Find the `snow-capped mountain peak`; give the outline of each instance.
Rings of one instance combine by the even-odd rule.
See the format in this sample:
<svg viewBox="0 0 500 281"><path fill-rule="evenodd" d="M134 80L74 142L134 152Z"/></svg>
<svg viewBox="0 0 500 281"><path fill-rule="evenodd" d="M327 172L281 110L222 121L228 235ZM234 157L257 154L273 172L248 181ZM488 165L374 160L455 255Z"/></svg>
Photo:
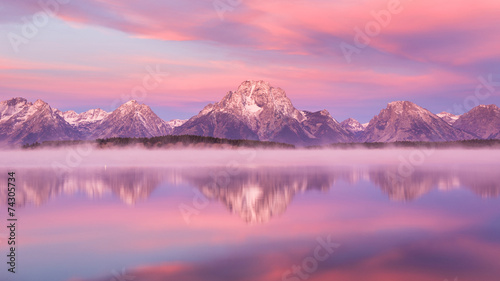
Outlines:
<svg viewBox="0 0 500 281"><path fill-rule="evenodd" d="M79 114L72 110L67 110L69 111L62 112L59 110L57 110L58 113L66 119L73 119L77 118Z"/></svg>
<svg viewBox="0 0 500 281"><path fill-rule="evenodd" d="M56 110L52 108L45 102L39 99L35 103L27 102L27 100L22 98L15 98L0 103L0 110L1 114L0 123L0 143L13 144L21 144L30 143L38 141L51 140L56 140L79 139L79 133L75 130L58 114Z"/></svg>
<svg viewBox="0 0 500 281"><path fill-rule="evenodd" d="M472 135L453 128L447 123L437 116L429 111L409 101L399 101L389 103L387 108L381 110L379 114L372 119L365 130L363 141L368 142L383 142L406 141L441 141L465 139L470 139L474 138Z"/></svg>
<svg viewBox="0 0 500 281"><path fill-rule="evenodd" d="M340 123L343 128L348 131L352 133L356 133L361 132L365 130L365 128L361 123L356 120L352 118L348 118Z"/></svg>
<svg viewBox="0 0 500 281"><path fill-rule="evenodd" d="M173 119L173 120L167 122L167 124L173 128L179 127L180 126L187 122L188 120Z"/></svg>
<svg viewBox="0 0 500 281"><path fill-rule="evenodd" d="M453 127L472 133L476 136L480 138L487 139L500 139L500 108L493 104L489 105L479 105L475 107L468 112L462 115L453 123Z"/></svg>
<svg viewBox="0 0 500 281"><path fill-rule="evenodd" d="M409 114L426 115L431 112L428 111L428 110L421 107L412 102L408 101L393 101L395 102L390 102L387 107L387 111L388 110L394 114L400 115L403 114Z"/></svg>
<svg viewBox="0 0 500 281"><path fill-rule="evenodd" d="M247 80L242 83L235 92L231 91L219 102L205 107L199 115L216 114L230 114L240 121L244 123L262 139L269 139L272 132L268 129L280 126L276 123L281 123L283 119L290 118L300 121L304 120L303 114L295 108L282 89L273 87L267 81L253 81Z"/></svg>
<svg viewBox="0 0 500 281"><path fill-rule="evenodd" d="M99 109L91 109L85 112L79 114L72 110L67 110L69 111L62 112L58 110L55 112L62 117L70 124L77 127L85 126L94 123L98 122L102 120L107 117L110 113L98 108Z"/></svg>
<svg viewBox="0 0 500 281"><path fill-rule="evenodd" d="M0 144L14 145L52 140L69 140L120 137L149 137L173 134L179 135L186 134L224 138L283 142L298 145L320 145L342 142L447 141L474 139L500 139L500 109L495 105L479 105L460 117L443 111L437 115L409 101L393 101L367 124L361 124L352 117L340 123L326 110L314 112L296 109L282 88L273 87L269 82L247 80L237 87L236 91L230 91L218 102L208 105L197 115L188 120L180 120L176 119L166 122L160 118L146 105L133 100L126 102L111 113L100 109L93 109L80 113L70 110L63 112L52 107L41 99L33 103L23 98L14 98L0 102Z"/></svg>
<svg viewBox="0 0 500 281"><path fill-rule="evenodd" d="M172 132L172 127L160 118L152 111L150 107L144 104L139 104L136 100L132 100L125 103L112 112L108 114L100 121L95 129L95 133L92 134L92 138L127 137L131 136L138 137L150 137L167 135ZM102 116L102 112L101 114L97 114L97 116Z"/></svg>
<svg viewBox="0 0 500 281"><path fill-rule="evenodd" d="M128 106L132 106L141 105L135 100L131 100L127 102L122 105L123 106L127 107Z"/></svg>
<svg viewBox="0 0 500 281"><path fill-rule="evenodd" d="M461 115L455 115L444 111L436 115L439 117L449 124L451 125L456 121L458 120Z"/></svg>
<svg viewBox="0 0 500 281"><path fill-rule="evenodd" d="M31 105L28 103L26 99L18 97L16 98L12 98L12 99L0 102L0 122L1 122L8 119L22 110Z"/></svg>
<svg viewBox="0 0 500 281"><path fill-rule="evenodd" d="M214 110L222 112L235 112L239 113L245 117L251 118L255 118L266 109L270 109L280 114L291 116L298 118L302 117L300 113L293 107L292 103L281 88L275 88L265 81L254 81L246 80L238 88L236 92L230 92L224 97L222 101L214 105Z"/></svg>
<svg viewBox="0 0 500 281"><path fill-rule="evenodd" d="M123 112L130 111L134 111L141 110L146 105L138 103L136 100L131 100L127 102L118 107L117 111L118 110L119 110Z"/></svg>
<svg viewBox="0 0 500 281"><path fill-rule="evenodd" d="M333 141L340 139L347 140L350 136L338 123L326 110L319 112L300 111L294 107L283 89L271 86L269 82L248 80L241 83L236 90L227 93L220 102L208 105L197 115L175 130L174 134L199 134L207 136L236 139L248 139L266 141L273 141L293 143L297 144L312 143L316 144Z"/></svg>
<svg viewBox="0 0 500 281"><path fill-rule="evenodd" d="M330 113L328 110L324 109L324 110L319 111L320 115L321 115L327 118L331 119L336 123L340 124Z"/></svg>

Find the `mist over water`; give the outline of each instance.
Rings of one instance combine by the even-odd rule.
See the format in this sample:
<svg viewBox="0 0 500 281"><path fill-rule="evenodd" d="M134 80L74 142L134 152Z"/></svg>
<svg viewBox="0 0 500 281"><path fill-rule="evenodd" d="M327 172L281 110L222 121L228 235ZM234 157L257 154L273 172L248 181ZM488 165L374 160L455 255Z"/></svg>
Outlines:
<svg viewBox="0 0 500 281"><path fill-rule="evenodd" d="M0 151L0 167L32 167L63 166L71 168L105 166L132 166L143 167L154 166L165 167L238 165L239 166L268 166L355 165L401 165L418 167L429 165L495 165L500 163L500 149L421 149L417 148L397 149L297 149L293 150L235 149L218 150L210 149L175 149L170 150L156 149L99 149L90 146L86 147L71 147L59 149L11 150Z"/></svg>

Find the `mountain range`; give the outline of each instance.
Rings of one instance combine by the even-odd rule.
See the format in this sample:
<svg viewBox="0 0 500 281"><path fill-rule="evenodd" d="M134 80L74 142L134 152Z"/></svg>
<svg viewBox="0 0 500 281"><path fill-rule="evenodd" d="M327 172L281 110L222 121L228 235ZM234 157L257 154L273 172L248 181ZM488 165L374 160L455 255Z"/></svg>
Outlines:
<svg viewBox="0 0 500 281"><path fill-rule="evenodd" d="M132 100L122 105L112 112L107 112L101 109L93 109L79 114L74 111L61 112L40 99L32 103L23 98L14 98L0 102L0 145L19 145L50 140L88 140L100 138L123 137L152 137L166 135L183 135L187 134L232 139L243 139L289 143L300 146L323 145L331 143L365 142L426 141L450 141L474 139L500 139L500 109L495 105L480 105L460 116L445 112L435 114L409 101L393 101L367 124L363 124L352 118L339 122L326 110L314 112L296 109L283 89L274 87L264 81L245 81L234 91L229 91L219 102L205 106L199 113L188 120L178 120L164 121L153 112L150 107Z"/></svg>

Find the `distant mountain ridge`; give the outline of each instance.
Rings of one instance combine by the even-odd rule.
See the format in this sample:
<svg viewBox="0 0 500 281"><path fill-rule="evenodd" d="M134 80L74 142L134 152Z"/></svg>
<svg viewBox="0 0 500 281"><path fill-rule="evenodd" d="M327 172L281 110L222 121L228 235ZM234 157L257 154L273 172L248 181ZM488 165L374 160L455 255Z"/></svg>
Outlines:
<svg viewBox="0 0 500 281"><path fill-rule="evenodd" d="M379 114L372 119L366 128L362 140L365 142L384 142L407 141L448 141L465 140L477 138L477 136L455 128L436 115L425 109L409 101L398 101L389 103L386 109L381 110Z"/></svg>
<svg viewBox="0 0 500 281"><path fill-rule="evenodd" d="M16 145L55 140L90 140L100 138L125 137L135 137L146 138L167 135L195 135L220 138L256 140L287 143L300 146L319 145L334 143L368 142L427 141L450 141L476 139L500 139L500 109L495 105L481 105L460 116L444 112L435 114L409 101L393 101L367 124L361 124L353 118L349 118L340 123L326 110L312 112L295 108L283 89L274 87L264 81L244 81L236 90L228 92L220 102L208 105L197 114L188 120L180 120L164 121L153 112L149 106L133 101L125 103L112 112L107 112L101 109L93 109L79 114L71 110L64 112L53 108L42 100L32 103L23 98L15 98L0 102L0 144Z"/></svg>
<svg viewBox="0 0 500 281"><path fill-rule="evenodd" d="M457 121L453 123L453 127L456 128L473 133L475 135L480 138L485 139L500 139L500 108L493 104L491 105L480 105L472 109L468 112L462 115Z"/></svg>
<svg viewBox="0 0 500 281"><path fill-rule="evenodd" d="M95 129L91 134L91 138L95 139L99 138L120 137L127 137L131 136L136 137L150 137L161 136L171 134L173 128L166 122L156 115L148 105L139 104L135 99L122 105L99 122Z"/></svg>
<svg viewBox="0 0 500 281"><path fill-rule="evenodd" d="M438 114L435 114L442 119L450 125L453 125L460 117L460 115L455 115L451 113L445 112L444 111Z"/></svg>
<svg viewBox="0 0 500 281"><path fill-rule="evenodd" d="M341 127L352 134L356 140L360 140L363 137L366 127L358 121L352 118L348 118L340 123Z"/></svg>
<svg viewBox="0 0 500 281"><path fill-rule="evenodd" d="M46 103L39 99L35 103L27 102L27 100L22 98L14 98L0 103L0 142L12 144L28 143L43 140L79 139L81 137L80 133L61 116Z"/></svg>
<svg viewBox="0 0 500 281"><path fill-rule="evenodd" d="M79 114L73 111L64 112L53 108L42 100L37 100L34 104L23 98L14 98L9 100L0 102L0 144L6 144L15 145L46 141L67 140L90 140L100 138L125 137L151 137L171 134L174 127L182 124L184 120L173 120L167 123L160 118L146 105L142 105L134 101L129 101L110 113L100 109L93 109Z"/></svg>

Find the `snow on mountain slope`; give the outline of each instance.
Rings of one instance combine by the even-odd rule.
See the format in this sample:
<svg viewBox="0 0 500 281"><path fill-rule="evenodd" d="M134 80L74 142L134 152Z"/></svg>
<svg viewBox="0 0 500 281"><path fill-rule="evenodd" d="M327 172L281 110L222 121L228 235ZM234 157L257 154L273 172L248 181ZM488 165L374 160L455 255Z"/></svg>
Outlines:
<svg viewBox="0 0 500 281"><path fill-rule="evenodd" d="M354 137L356 141L359 141L362 137L366 127L356 120L352 118L348 118L340 123L341 127L352 134L353 134Z"/></svg>
<svg viewBox="0 0 500 281"><path fill-rule="evenodd" d="M365 129L365 127L360 123L356 120L352 118L348 118L340 123L343 128L348 131L352 133L356 133L363 132Z"/></svg>
<svg viewBox="0 0 500 281"><path fill-rule="evenodd" d="M52 140L63 140L80 139L80 134L60 116L48 104L41 100L38 100L34 103L27 102L27 100L22 98L15 98L0 103L1 118L0 123L0 143L7 144L22 144Z"/></svg>
<svg viewBox="0 0 500 281"><path fill-rule="evenodd" d="M31 104L28 103L26 99L18 97L19 98L15 98L8 100L0 102L0 122L5 121L14 115L18 113L27 107L29 107Z"/></svg>
<svg viewBox="0 0 500 281"><path fill-rule="evenodd" d="M484 139L500 139L500 108L493 104L489 105L480 105L475 107L468 112L462 115L453 125L453 127L466 131Z"/></svg>
<svg viewBox="0 0 500 281"><path fill-rule="evenodd" d="M453 125L454 122L459 119L460 115L455 115L444 111L436 115L442 119L450 125Z"/></svg>
<svg viewBox="0 0 500 281"><path fill-rule="evenodd" d="M41 100L32 103L23 98L15 98L0 102L0 144L16 145L51 140L70 140L121 137L149 137L173 134L187 134L218 137L222 138L285 142L301 146L312 145L321 145L339 142L365 141L370 142L417 141L450 141L479 138L500 138L500 109L495 105L480 105L460 117L444 112L436 115L413 103L406 101L392 102L367 124L361 124L354 119L350 118L340 123L332 117L327 110L315 112L297 110L282 89L273 87L266 81L244 81L236 91L227 93L220 102L208 105L197 115L188 120L175 119L168 122L163 121L146 105L131 100L110 113L97 108L79 114L71 110L63 112L53 108Z"/></svg>
<svg viewBox="0 0 500 281"><path fill-rule="evenodd" d="M124 104L108 115L98 123L91 137L92 139L99 138L124 137L150 137L167 135L171 133L172 129L169 125L154 113L148 105L139 104L135 99Z"/></svg>
<svg viewBox="0 0 500 281"><path fill-rule="evenodd" d="M107 117L110 113L107 112L101 109L92 109L85 112L79 114L74 111L70 110L65 112L58 111L57 113L61 116L70 124L78 127L82 125L86 125L100 121Z"/></svg>
<svg viewBox="0 0 500 281"><path fill-rule="evenodd" d="M267 81L244 81L235 92L230 91L220 102L207 105L200 113L189 120L183 125L174 130L174 134L190 134L235 139L251 139L255 140L284 142L301 145L313 144L323 141L322 136L327 135L331 137L340 134L339 139L343 140L349 138L348 133L328 114L304 112L297 110L281 88L272 87ZM338 132L333 132L331 128L339 128ZM308 114L310 118L315 117L315 121L308 120ZM314 135L316 131L322 135Z"/></svg>
<svg viewBox="0 0 500 281"><path fill-rule="evenodd" d="M381 110L379 115L375 116L370 122L365 131L363 140L367 142L384 142L407 141L450 141L476 138L473 135L454 128L437 116L429 111L409 101L397 101L389 103L386 109Z"/></svg>
<svg viewBox="0 0 500 281"><path fill-rule="evenodd" d="M314 139L310 140L309 144L319 145L323 145L327 144L345 142L352 142L355 136L351 133L344 129L341 125L337 120L333 118L327 110L323 110L316 112L302 111L306 118L301 123L305 130L314 136Z"/></svg>
<svg viewBox="0 0 500 281"><path fill-rule="evenodd" d="M172 129L178 127L182 125L188 121L187 119L185 120L176 119L166 122Z"/></svg>
<svg viewBox="0 0 500 281"><path fill-rule="evenodd" d="M121 106L111 114L100 109L94 109L78 114L72 110L64 112L52 108L45 102L38 100L34 103L27 102L25 98L16 98L0 102L0 144L16 145L54 140L73 140L118 137L145 137L160 136L170 134L172 130L172 126L161 119L146 105L139 105L136 101L131 101ZM179 120L174 122L176 125L183 122Z"/></svg>

